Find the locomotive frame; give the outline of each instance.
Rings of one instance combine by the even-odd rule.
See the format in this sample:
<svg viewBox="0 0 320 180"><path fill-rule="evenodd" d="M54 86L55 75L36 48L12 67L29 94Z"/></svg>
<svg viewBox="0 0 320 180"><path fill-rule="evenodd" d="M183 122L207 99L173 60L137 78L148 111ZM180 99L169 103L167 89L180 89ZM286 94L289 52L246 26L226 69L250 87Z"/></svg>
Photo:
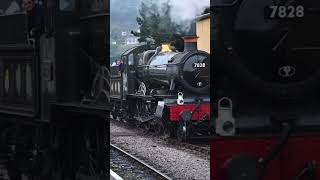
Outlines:
<svg viewBox="0 0 320 180"><path fill-rule="evenodd" d="M0 29L0 117L1 131L0 152L11 179L22 179L22 174L30 178L51 179L82 179L87 177L106 178L108 173L106 144L108 145L106 132L108 128L107 120L109 111L109 71L106 60L109 49L107 45L109 12L109 2L105 0L90 1L80 0L71 0L71 9L62 9L60 5L64 0L57 1L53 0L41 1L45 14L36 14L46 19L43 25L45 33L32 37L28 25L28 15L24 12L0 15L0 22L3 28Z"/></svg>

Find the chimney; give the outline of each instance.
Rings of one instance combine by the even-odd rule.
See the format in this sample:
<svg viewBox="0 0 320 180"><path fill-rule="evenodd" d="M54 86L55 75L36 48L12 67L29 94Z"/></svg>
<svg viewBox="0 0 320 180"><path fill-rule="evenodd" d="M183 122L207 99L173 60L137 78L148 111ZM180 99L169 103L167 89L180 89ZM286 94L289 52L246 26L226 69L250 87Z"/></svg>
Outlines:
<svg viewBox="0 0 320 180"><path fill-rule="evenodd" d="M197 40L199 37L193 35L191 36L187 36L183 37L184 41L184 52L189 51L195 51L199 50L197 48Z"/></svg>

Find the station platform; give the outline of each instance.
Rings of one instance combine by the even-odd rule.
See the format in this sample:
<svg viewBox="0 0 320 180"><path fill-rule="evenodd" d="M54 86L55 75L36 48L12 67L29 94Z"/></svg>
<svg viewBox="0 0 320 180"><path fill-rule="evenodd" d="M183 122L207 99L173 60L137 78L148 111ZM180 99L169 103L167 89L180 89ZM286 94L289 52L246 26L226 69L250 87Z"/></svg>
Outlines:
<svg viewBox="0 0 320 180"><path fill-rule="evenodd" d="M122 178L113 171L110 169L110 180L124 180Z"/></svg>

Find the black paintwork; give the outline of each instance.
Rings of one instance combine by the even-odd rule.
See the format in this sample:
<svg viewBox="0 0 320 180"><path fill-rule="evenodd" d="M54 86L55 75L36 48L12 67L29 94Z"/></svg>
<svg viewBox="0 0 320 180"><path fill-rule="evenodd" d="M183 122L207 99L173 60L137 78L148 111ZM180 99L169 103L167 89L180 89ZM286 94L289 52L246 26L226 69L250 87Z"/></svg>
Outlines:
<svg viewBox="0 0 320 180"><path fill-rule="evenodd" d="M48 177L59 176L56 170L61 171L63 175L56 179L75 178L75 173L79 171L80 165L85 169L89 167L92 160L89 155L93 157L97 164L94 168L98 174L107 171L105 144L108 140L105 133L108 129L107 120L109 109L109 68L107 63L109 27L109 0L99 1L74 0L75 4L65 11L58 9L61 1L51 0L43 0L41 6L45 9L44 14L40 14L44 20L40 23L44 31L31 36L30 33L33 23L30 24L30 17L24 12L8 15L0 15L0 105L0 112L1 136L5 137L0 141L0 147L7 147L16 146L20 154L11 158L10 163L14 165L8 170L14 174L10 176L18 176L26 170L30 170L32 162L26 161L33 150L41 151L33 161L37 158L45 158L47 161L41 161L40 167L48 167L46 175L41 175L39 179L48 179ZM27 144L29 146L19 146L17 142ZM85 146L85 140L90 141L89 146ZM33 169L32 172L38 173L41 171ZM90 171L83 171L86 175Z"/></svg>

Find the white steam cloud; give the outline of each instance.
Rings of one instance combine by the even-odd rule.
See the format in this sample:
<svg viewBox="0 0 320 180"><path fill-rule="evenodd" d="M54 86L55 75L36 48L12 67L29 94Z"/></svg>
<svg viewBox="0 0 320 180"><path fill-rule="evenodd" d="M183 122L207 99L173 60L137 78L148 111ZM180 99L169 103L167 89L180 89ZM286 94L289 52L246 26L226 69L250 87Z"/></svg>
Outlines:
<svg viewBox="0 0 320 180"><path fill-rule="evenodd" d="M178 22L189 21L194 19L198 16L203 12L205 8L210 6L210 0L170 0L170 3L172 7L171 16L172 19ZM166 0L162 0L164 1Z"/></svg>
<svg viewBox="0 0 320 180"><path fill-rule="evenodd" d="M210 6L210 0L157 0L152 2L157 2L158 6L159 7L160 7L165 3L169 1L169 3L172 7L170 16L172 20L176 23L180 25L186 30L190 29L191 21L193 20L198 16L202 14L205 9L206 8Z"/></svg>

